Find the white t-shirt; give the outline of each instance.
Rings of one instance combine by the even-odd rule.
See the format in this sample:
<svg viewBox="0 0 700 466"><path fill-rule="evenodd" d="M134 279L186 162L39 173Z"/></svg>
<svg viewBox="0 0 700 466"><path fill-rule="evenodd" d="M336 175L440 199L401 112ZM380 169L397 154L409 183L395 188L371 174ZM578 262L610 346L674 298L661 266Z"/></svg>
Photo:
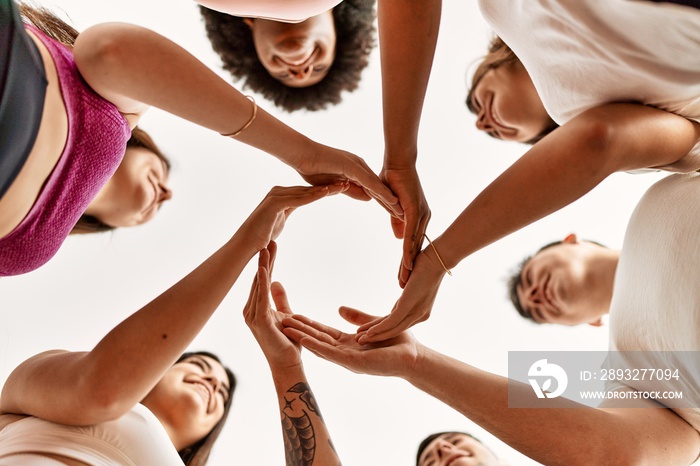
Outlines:
<svg viewBox="0 0 700 466"><path fill-rule="evenodd" d="M331 9L337 5L342 0L195 0L200 4L214 10L236 16L269 19L287 22L298 22L320 14Z"/></svg>
<svg viewBox="0 0 700 466"><path fill-rule="evenodd" d="M484 18L520 59L531 78L550 116L561 125L586 110L610 102L637 102L660 108L700 122L700 10L673 4L630 0L478 0Z"/></svg>
<svg viewBox="0 0 700 466"><path fill-rule="evenodd" d="M0 460L9 461L13 458L22 458L25 453L59 455L94 466L183 466L183 462L162 425L155 416L144 406L139 404L119 419L91 426L69 426L58 424L34 417L29 417L13 422L0 431Z"/></svg>
<svg viewBox="0 0 700 466"><path fill-rule="evenodd" d="M610 349L617 351L644 351L643 359L635 362L651 369L665 368L662 364L672 364L671 369L678 369L679 379L630 381L607 387L613 389L626 386L639 391L681 391L684 398L673 403L694 408L671 408L700 432L700 376L699 352L700 344L700 173L671 175L654 184L639 202L629 222L616 274L610 313ZM668 359L663 352L677 352Z"/></svg>

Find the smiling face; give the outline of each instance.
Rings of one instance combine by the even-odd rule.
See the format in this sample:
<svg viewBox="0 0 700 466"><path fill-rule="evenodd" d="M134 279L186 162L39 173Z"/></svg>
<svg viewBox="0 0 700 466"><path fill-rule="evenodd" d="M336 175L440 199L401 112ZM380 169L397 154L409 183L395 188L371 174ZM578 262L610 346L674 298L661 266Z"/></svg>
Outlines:
<svg viewBox="0 0 700 466"><path fill-rule="evenodd" d="M330 10L299 23L290 23L261 19L245 19L252 32L256 50L259 60L271 76L290 87L305 87L313 85L321 81L327 74L335 58L336 42L336 34L332 10Z"/></svg>
<svg viewBox="0 0 700 466"><path fill-rule="evenodd" d="M505 140L523 142L530 141L552 127L552 121L546 111L530 77L521 63L516 59L489 70L480 79L471 92L470 107L477 116L476 127L494 137Z"/></svg>
<svg viewBox="0 0 700 466"><path fill-rule="evenodd" d="M124 158L116 171L87 209L86 214L92 215L109 226L116 227L136 226L147 222L153 218L161 205L172 197L172 191L167 187L169 171L164 160L151 151L141 147L130 147L126 149Z"/></svg>
<svg viewBox="0 0 700 466"><path fill-rule="evenodd" d="M228 376L223 366L214 359L203 355L193 355L172 366L141 403L151 410L166 428L178 450L196 443L210 433L224 415L226 402L231 396Z"/></svg>
<svg viewBox="0 0 700 466"><path fill-rule="evenodd" d="M418 466L498 466L500 463L493 453L479 441L469 435L458 433L447 433L438 437L428 444L421 454L418 462Z"/></svg>

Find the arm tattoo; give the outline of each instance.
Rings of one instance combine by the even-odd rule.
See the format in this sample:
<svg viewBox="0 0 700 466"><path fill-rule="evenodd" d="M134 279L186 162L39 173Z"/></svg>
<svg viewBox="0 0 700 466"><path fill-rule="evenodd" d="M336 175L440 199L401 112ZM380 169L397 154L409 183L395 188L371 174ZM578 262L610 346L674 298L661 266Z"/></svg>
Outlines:
<svg viewBox="0 0 700 466"><path fill-rule="evenodd" d="M285 405L282 409L282 425L287 466L312 466L316 448L316 439L312 420L308 412L313 413L323 421L316 401L307 383L297 383L287 391L288 398L284 397Z"/></svg>

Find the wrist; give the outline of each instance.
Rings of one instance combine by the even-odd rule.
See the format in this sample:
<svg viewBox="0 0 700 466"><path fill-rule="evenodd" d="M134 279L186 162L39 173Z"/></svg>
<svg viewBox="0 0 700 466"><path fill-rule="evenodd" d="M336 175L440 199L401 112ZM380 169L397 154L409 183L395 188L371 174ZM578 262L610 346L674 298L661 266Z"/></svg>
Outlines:
<svg viewBox="0 0 700 466"><path fill-rule="evenodd" d="M404 148L399 150L391 150L387 147L385 149L383 165L383 170L407 170L409 169L416 170L417 152L417 147Z"/></svg>
<svg viewBox="0 0 700 466"><path fill-rule="evenodd" d="M445 269L451 270L458 265L461 259L458 256L450 247L448 242L441 235L432 241L432 245L429 244L427 248L432 250L433 255L440 258Z"/></svg>
<svg viewBox="0 0 700 466"><path fill-rule="evenodd" d="M425 264L424 266L426 269L428 274L436 279L436 280L441 281L444 276L450 271L450 268L438 252L437 247L433 241L433 243L427 242L419 257L421 256Z"/></svg>
<svg viewBox="0 0 700 466"><path fill-rule="evenodd" d="M412 384L412 381L426 365L430 358L428 354L431 350L420 343L416 341L415 347L415 351L407 361L404 372L397 375Z"/></svg>
<svg viewBox="0 0 700 466"><path fill-rule="evenodd" d="M283 384L290 380L294 380L298 381L301 377L304 377L304 372L303 365L301 361L287 364L283 363L275 363L268 361L271 373L276 384L279 383Z"/></svg>

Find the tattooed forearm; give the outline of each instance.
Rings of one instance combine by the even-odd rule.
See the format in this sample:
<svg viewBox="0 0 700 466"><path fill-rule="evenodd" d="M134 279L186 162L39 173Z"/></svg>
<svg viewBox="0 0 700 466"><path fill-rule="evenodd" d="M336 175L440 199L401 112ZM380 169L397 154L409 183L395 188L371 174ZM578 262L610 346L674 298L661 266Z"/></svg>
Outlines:
<svg viewBox="0 0 700 466"><path fill-rule="evenodd" d="M286 459L287 466L313 466L316 449L316 439L313 422L315 417L323 421L317 404L308 384L300 382L289 388L284 398L284 406L281 410Z"/></svg>

